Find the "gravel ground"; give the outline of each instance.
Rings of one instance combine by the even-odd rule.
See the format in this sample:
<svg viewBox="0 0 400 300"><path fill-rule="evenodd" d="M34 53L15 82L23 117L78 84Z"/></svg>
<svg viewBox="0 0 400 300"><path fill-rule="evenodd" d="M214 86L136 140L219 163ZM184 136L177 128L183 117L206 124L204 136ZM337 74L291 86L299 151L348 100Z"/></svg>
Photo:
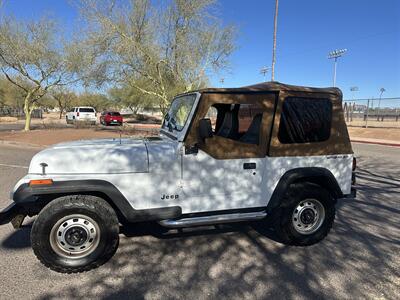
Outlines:
<svg viewBox="0 0 400 300"><path fill-rule="evenodd" d="M83 274L73 275L58 274L43 267L36 259L31 251L29 239L31 220L26 220L23 229L14 231L10 225L0 226L0 299L100 298L105 299L213 299L218 298L263 299L268 298L303 299L314 298L347 299L374 298L397 299L400 292L400 195L400 148L355 144L354 148L358 158L358 199L341 201L337 206L337 217L332 231L324 241L311 247L302 248L285 246L275 241L274 233L269 230L248 224L204 228L164 233L151 224L121 228L120 247L112 260L98 269ZM40 149L0 145L0 208L9 204L8 193L17 180L24 175L30 158Z"/></svg>

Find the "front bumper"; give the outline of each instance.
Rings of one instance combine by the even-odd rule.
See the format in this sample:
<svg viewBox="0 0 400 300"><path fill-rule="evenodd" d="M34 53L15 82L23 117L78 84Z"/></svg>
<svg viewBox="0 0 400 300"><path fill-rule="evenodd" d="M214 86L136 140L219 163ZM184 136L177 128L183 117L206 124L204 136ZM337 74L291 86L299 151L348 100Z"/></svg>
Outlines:
<svg viewBox="0 0 400 300"><path fill-rule="evenodd" d="M4 209L5 210L0 211L0 225L3 225L13 221L14 218L20 215L25 215L23 211L16 203L13 203Z"/></svg>

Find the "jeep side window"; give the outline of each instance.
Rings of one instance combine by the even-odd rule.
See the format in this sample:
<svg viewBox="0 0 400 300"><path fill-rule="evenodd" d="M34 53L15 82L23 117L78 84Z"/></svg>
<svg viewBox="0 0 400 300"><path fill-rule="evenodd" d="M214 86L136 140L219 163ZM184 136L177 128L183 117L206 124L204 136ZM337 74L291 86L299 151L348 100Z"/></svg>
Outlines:
<svg viewBox="0 0 400 300"><path fill-rule="evenodd" d="M279 141L283 144L304 143L322 142L328 140L330 136L332 116L332 102L328 99L302 98L298 97L289 97L284 100L281 115L278 136Z"/></svg>
<svg viewBox="0 0 400 300"><path fill-rule="evenodd" d="M259 136L261 124L263 109L257 105L253 104L237 104L239 103L226 104L218 103L211 106L206 115L206 118L210 118L214 134L220 137L226 138L250 144L259 144Z"/></svg>

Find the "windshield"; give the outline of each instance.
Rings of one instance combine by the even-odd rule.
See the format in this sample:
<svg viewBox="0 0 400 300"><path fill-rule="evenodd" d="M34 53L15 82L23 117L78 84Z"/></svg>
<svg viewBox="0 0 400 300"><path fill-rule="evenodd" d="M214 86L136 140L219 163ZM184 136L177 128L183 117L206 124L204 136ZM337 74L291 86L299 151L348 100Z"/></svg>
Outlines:
<svg viewBox="0 0 400 300"><path fill-rule="evenodd" d="M174 99L167 114L166 114L162 128L172 131L173 130L181 131L184 127L186 123L193 105L196 98L195 93L190 95L181 96Z"/></svg>

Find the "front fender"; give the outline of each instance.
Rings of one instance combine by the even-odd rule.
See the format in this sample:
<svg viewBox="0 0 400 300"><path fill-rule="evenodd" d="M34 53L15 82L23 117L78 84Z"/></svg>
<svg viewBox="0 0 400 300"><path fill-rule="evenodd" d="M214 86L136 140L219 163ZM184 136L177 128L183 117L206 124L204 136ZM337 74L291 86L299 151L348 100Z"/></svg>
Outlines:
<svg viewBox="0 0 400 300"><path fill-rule="evenodd" d="M76 194L89 194L98 195L111 204L124 219L129 222L134 222L160 220L179 217L182 214L180 206L165 207L141 210L135 210L129 203L119 190L115 186L109 182L104 180L72 180L68 181L54 181L52 185L38 186L30 186L29 183L21 183L13 194L13 200L17 206L25 209L30 216L37 214L41 209L45 205L51 200L62 196Z"/></svg>

